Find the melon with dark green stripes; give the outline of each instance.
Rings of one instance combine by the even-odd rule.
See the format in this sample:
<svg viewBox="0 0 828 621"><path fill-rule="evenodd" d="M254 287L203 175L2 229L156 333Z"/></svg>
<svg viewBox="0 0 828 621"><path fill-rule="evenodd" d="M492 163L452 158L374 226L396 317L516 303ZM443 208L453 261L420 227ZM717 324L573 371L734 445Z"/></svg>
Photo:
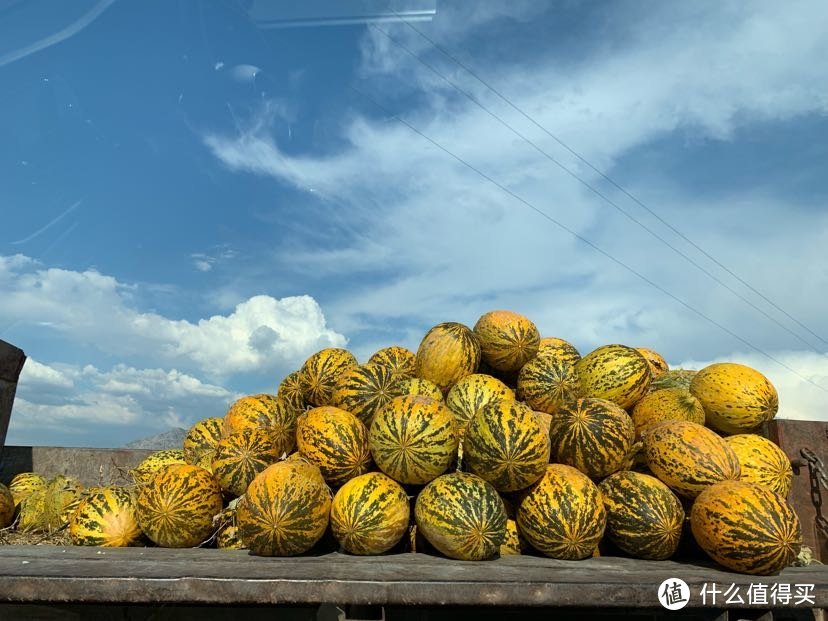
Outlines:
<svg viewBox="0 0 828 621"><path fill-rule="evenodd" d="M344 410L331 406L312 408L302 418L297 427L297 446L299 451L306 460L319 467L326 481L332 485L340 485L352 478L363 474L369 470L371 465L371 457L368 441L368 432L364 424L352 414Z"/></svg>
<svg viewBox="0 0 828 621"><path fill-rule="evenodd" d="M649 348L639 347L635 349L644 356L650 368L652 379L656 379L664 373L669 370L669 366L665 359L657 352Z"/></svg>
<svg viewBox="0 0 828 621"><path fill-rule="evenodd" d="M138 544L142 533L137 521L133 496L130 490L124 487L111 487L100 489L86 496L81 502L69 521L69 535L74 545L113 547L125 547Z"/></svg>
<svg viewBox="0 0 828 621"><path fill-rule="evenodd" d="M198 546L213 534L213 518L222 511L223 501L220 487L214 476L208 470L188 464L173 464L162 468L144 485L140 487L135 503L137 521L142 530L153 542L162 547L179 548Z"/></svg>
<svg viewBox="0 0 828 621"><path fill-rule="evenodd" d="M498 371L508 373L517 371L537 354L540 340L540 334L534 323L523 315L507 310L496 310L483 314L474 326L474 332L480 343L482 358L487 364Z"/></svg>
<svg viewBox="0 0 828 621"><path fill-rule="evenodd" d="M17 530L23 532L41 532L48 529L45 511L46 501L46 487L34 490L23 498L18 505L17 526Z"/></svg>
<svg viewBox="0 0 828 621"><path fill-rule="evenodd" d="M544 337L540 339L537 356L548 356L563 362L568 362L574 365L581 357L581 355L575 346L563 339L556 337Z"/></svg>
<svg viewBox="0 0 828 621"><path fill-rule="evenodd" d="M800 521L792 507L783 497L764 486L743 481L726 481L710 486L698 496L692 506L690 522L692 532L697 543L712 559L731 570L747 574L764 575L774 574L792 564L799 554L802 544L802 533Z"/></svg>
<svg viewBox="0 0 828 621"><path fill-rule="evenodd" d="M774 418L778 409L778 394L772 383L760 372L748 366L730 362L712 364L700 370L694 377L690 386L690 392L701 402L706 414L706 424L717 431L728 434L748 433L754 431L762 424Z"/></svg>
<svg viewBox="0 0 828 621"><path fill-rule="evenodd" d="M7 528L13 521L15 510L15 503L12 495L7 486L1 483L0 484L0 529Z"/></svg>
<svg viewBox="0 0 828 621"><path fill-rule="evenodd" d="M257 475L251 483L243 499L236 507L236 522L243 545L256 555L269 556L291 556L307 552L319 541L328 527L331 504L330 491L318 467L300 460L285 460L272 465Z"/></svg>
<svg viewBox="0 0 828 621"><path fill-rule="evenodd" d="M788 496L791 486L793 474L791 462L783 450L770 440L756 434L738 434L724 438L737 457L740 464L740 476L739 480L763 485L784 497Z"/></svg>
<svg viewBox="0 0 828 621"><path fill-rule="evenodd" d="M415 359L415 371L417 377L431 381L445 394L458 380L477 371L481 358L480 345L476 335L465 325L454 322L446 322L433 327L429 330L420 343Z"/></svg>
<svg viewBox="0 0 828 621"><path fill-rule="evenodd" d="M455 416L458 424L458 429L462 436L471 419L486 406L509 401L514 401L515 397L514 392L501 381L489 375L476 373L467 376L458 381L451 389L446 396L446 404Z"/></svg>
<svg viewBox="0 0 828 621"><path fill-rule="evenodd" d="M326 348L315 353L306 360L300 370L299 378L302 394L309 405L318 407L322 406L333 405L332 395L337 381L340 375L350 367L358 366L358 362L350 351L340 348Z"/></svg>
<svg viewBox="0 0 828 621"><path fill-rule="evenodd" d="M399 346L391 346L379 350L372 355L367 362L370 364L378 364L389 368L395 376L401 379L415 376L416 372L416 355L406 348Z"/></svg>
<svg viewBox="0 0 828 621"><path fill-rule="evenodd" d="M553 414L564 404L584 396L582 388L573 364L563 361L552 355L539 355L524 365L520 371L517 383L517 397L527 403L532 409Z"/></svg>
<svg viewBox="0 0 828 621"><path fill-rule="evenodd" d="M603 536L606 524L606 512L600 491L590 478L575 468L562 464L549 464L543 476L523 497L517 511L517 524L520 531L532 547L549 557L567 560L579 560L592 556Z"/></svg>
<svg viewBox="0 0 828 621"><path fill-rule="evenodd" d="M575 467L592 478L602 478L622 468L635 440L635 428L632 420L626 411L611 401L595 398L582 398L562 406L552 418L550 426L550 436L553 460Z"/></svg>
<svg viewBox="0 0 828 621"><path fill-rule="evenodd" d="M434 479L418 495L415 505L415 519L418 530L434 548L448 557L460 560L484 560L495 556L505 540L507 518L503 501L493 486L473 473L453 472Z"/></svg>
<svg viewBox="0 0 828 621"><path fill-rule="evenodd" d="M607 513L606 533L610 541L628 554L637 558L656 560L668 559L675 554L681 537L685 514L680 500L666 485L656 478L643 473L624 471L607 476L599 485Z"/></svg>
<svg viewBox="0 0 828 621"><path fill-rule="evenodd" d="M650 392L666 388L682 388L689 391L690 385L697 372L698 371L687 369L669 369L653 379L648 390Z"/></svg>
<svg viewBox="0 0 828 621"><path fill-rule="evenodd" d="M242 495L253 478L268 466L278 461L282 454L280 448L267 429L246 429L223 438L217 445L211 466L211 471L220 485L222 490L235 496Z"/></svg>
<svg viewBox="0 0 828 621"><path fill-rule="evenodd" d="M219 525L215 537L216 547L220 549L243 549L244 545L240 537L237 522L237 512L239 504L244 501L245 496L240 496L229 503L222 512L218 521Z"/></svg>
<svg viewBox="0 0 828 621"><path fill-rule="evenodd" d="M653 425L666 420L684 420L704 425L705 421L705 412L700 402L686 389L677 387L661 389L647 394L638 401L633 408L631 414L638 438L642 437L645 431Z"/></svg>
<svg viewBox="0 0 828 621"><path fill-rule="evenodd" d="M613 344L600 347L589 353L575 364L575 370L581 383L585 396L600 398L612 401L625 409L632 407L647 391L651 380L650 366L643 355L633 348L618 344Z"/></svg>
<svg viewBox="0 0 828 621"><path fill-rule="evenodd" d="M267 429L277 446L280 454L289 454L295 449L295 437L298 412L286 399L267 394L257 394L241 398L232 404L224 418L223 436L228 436L246 429Z"/></svg>
<svg viewBox="0 0 828 621"><path fill-rule="evenodd" d="M395 398L376 415L370 429L369 442L371 453L376 464L386 475L403 484L425 484L446 471L456 455L458 444L458 432L454 416L444 403L427 397L407 395Z"/></svg>
<svg viewBox="0 0 828 621"><path fill-rule="evenodd" d="M515 520L511 518L507 518L505 536L503 544L501 544L499 551L500 556L515 555L521 555L528 545L525 539L520 533Z"/></svg>
<svg viewBox="0 0 828 621"><path fill-rule="evenodd" d="M399 380L395 386L395 390L399 393L398 396L413 395L425 396L440 401L444 401L444 395L438 386L429 380L413 377L415 378L407 378Z"/></svg>
<svg viewBox="0 0 828 621"><path fill-rule="evenodd" d="M643 438L645 459L651 472L678 494L687 498L694 498L706 488L715 483L726 480L737 480L740 475L740 465L736 454L724 439L711 430L701 425L687 421L666 421L654 426Z"/></svg>
<svg viewBox="0 0 828 621"><path fill-rule="evenodd" d="M550 457L550 440L531 409L511 401L505 401L490 404L477 413L468 426L463 443L463 464L465 469L488 481L500 492L510 492L524 489L538 480L544 473Z"/></svg>
<svg viewBox="0 0 828 621"><path fill-rule="evenodd" d="M71 515L81 502L84 486L76 478L64 475L58 475L49 481L45 491L44 515L47 529L54 530L64 527L68 522Z"/></svg>
<svg viewBox="0 0 828 621"><path fill-rule="evenodd" d="M161 469L167 466L175 464L187 464L183 449L163 449L152 453L139 463L130 473L137 484L141 485L147 483Z"/></svg>
<svg viewBox="0 0 828 621"><path fill-rule="evenodd" d="M47 484L46 480L41 474L33 472L22 472L14 476L10 482L8 488L12 496L15 506L19 505L22 500L33 492L40 490L44 490Z"/></svg>
<svg viewBox="0 0 828 621"><path fill-rule="evenodd" d="M392 399L400 394L397 389L398 379L390 367L372 363L364 365L352 367L343 372L339 377L335 385L332 400L333 405L349 412L361 420L366 426L370 426L376 412Z"/></svg>
<svg viewBox="0 0 828 621"><path fill-rule="evenodd" d="M349 553L360 555L372 555L381 554L389 550L399 542L409 527L410 511L409 499L404 489L399 484L383 473L371 472L352 479L343 485L337 492L332 501L330 518L332 532L342 548Z"/></svg>
<svg viewBox="0 0 828 621"><path fill-rule="evenodd" d="M222 435L224 422L222 417L210 417L202 420L193 425L188 432L183 442L184 459L187 463L210 469L214 453Z"/></svg>
<svg viewBox="0 0 828 621"><path fill-rule="evenodd" d="M280 384L277 390L277 396L285 401L297 411L303 411L308 405L303 393L302 389L300 371L297 370L292 372L285 377Z"/></svg>

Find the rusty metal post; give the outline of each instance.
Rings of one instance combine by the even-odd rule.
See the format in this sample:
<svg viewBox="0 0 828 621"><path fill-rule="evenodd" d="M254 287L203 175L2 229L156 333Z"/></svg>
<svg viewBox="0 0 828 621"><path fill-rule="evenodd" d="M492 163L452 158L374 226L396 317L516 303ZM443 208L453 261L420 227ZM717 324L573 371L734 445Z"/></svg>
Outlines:
<svg viewBox="0 0 828 621"><path fill-rule="evenodd" d="M0 339L0 455L4 446L19 376L26 359L24 352L20 349Z"/></svg>

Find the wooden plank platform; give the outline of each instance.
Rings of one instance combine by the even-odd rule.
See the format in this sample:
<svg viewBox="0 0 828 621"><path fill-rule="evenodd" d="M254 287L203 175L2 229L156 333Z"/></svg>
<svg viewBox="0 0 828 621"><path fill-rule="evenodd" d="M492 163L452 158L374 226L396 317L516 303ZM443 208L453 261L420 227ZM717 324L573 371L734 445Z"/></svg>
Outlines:
<svg viewBox="0 0 828 621"><path fill-rule="evenodd" d="M736 584L744 596L752 583L766 585L769 593L773 584L789 585L792 595L798 585L813 585L813 602L777 604L773 608L828 608L828 568L820 566L787 569L777 576L759 577L725 572L711 565L647 561L610 557L571 562L528 556L503 557L489 562L461 562L423 554L402 554L374 557L356 557L337 553L289 558L262 558L237 550L136 548L123 549L41 546L0 546L0 602L161 604L251 604L307 605L327 603L385 606L484 606L633 608L661 609L656 590L665 579L680 578L690 586L691 596L688 608L748 608L750 601L728 604L720 593L717 601L702 601L700 589L713 583L723 591Z"/></svg>

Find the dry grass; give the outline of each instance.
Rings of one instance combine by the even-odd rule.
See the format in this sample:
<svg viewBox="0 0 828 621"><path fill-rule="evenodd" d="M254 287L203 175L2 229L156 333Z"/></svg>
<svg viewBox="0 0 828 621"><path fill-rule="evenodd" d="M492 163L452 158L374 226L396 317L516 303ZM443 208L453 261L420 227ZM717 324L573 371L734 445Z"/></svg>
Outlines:
<svg viewBox="0 0 828 621"><path fill-rule="evenodd" d="M45 545L66 546L73 545L66 527L48 533L38 532L21 532L10 527L5 529L0 529L0 545Z"/></svg>

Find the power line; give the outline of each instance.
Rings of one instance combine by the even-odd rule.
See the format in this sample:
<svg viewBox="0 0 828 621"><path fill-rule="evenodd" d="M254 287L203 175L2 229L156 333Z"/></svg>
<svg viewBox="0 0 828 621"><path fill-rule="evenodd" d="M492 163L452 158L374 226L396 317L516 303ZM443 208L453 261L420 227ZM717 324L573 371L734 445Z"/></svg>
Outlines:
<svg viewBox="0 0 828 621"><path fill-rule="evenodd" d="M674 246L668 241L562 163L479 101L476 97L456 84L444 74L407 47L393 38L389 33L373 24L369 26L384 35L390 41L411 56L505 127L532 147L611 206L676 253L700 271L772 322L806 345L810 349L816 353L821 354L817 347L731 287L692 258ZM541 126L476 75L464 65L446 53L435 43L418 29L411 27L448 56L536 125ZM545 129L544 131L591 168L640 204L632 195L610 179L603 173ZM767 301L828 346L826 341L767 299ZM683 238L688 239L659 216L642 204L646 209ZM697 249L696 243L690 242ZM707 257L707 253L700 249ZM733 273L722 266L729 273ZM721 264L713 259L719 266Z"/></svg>
<svg viewBox="0 0 828 621"><path fill-rule="evenodd" d="M695 308L688 303L600 247L596 244L548 214L461 157L457 155L418 129L399 115L392 112L375 98L351 85L349 88L362 97L370 101L387 115L399 122L443 152L480 176L530 209L587 245L597 252L628 271L637 277L734 338L784 368L804 381L828 393L828 389L805 377L792 368L726 327Z"/></svg>

